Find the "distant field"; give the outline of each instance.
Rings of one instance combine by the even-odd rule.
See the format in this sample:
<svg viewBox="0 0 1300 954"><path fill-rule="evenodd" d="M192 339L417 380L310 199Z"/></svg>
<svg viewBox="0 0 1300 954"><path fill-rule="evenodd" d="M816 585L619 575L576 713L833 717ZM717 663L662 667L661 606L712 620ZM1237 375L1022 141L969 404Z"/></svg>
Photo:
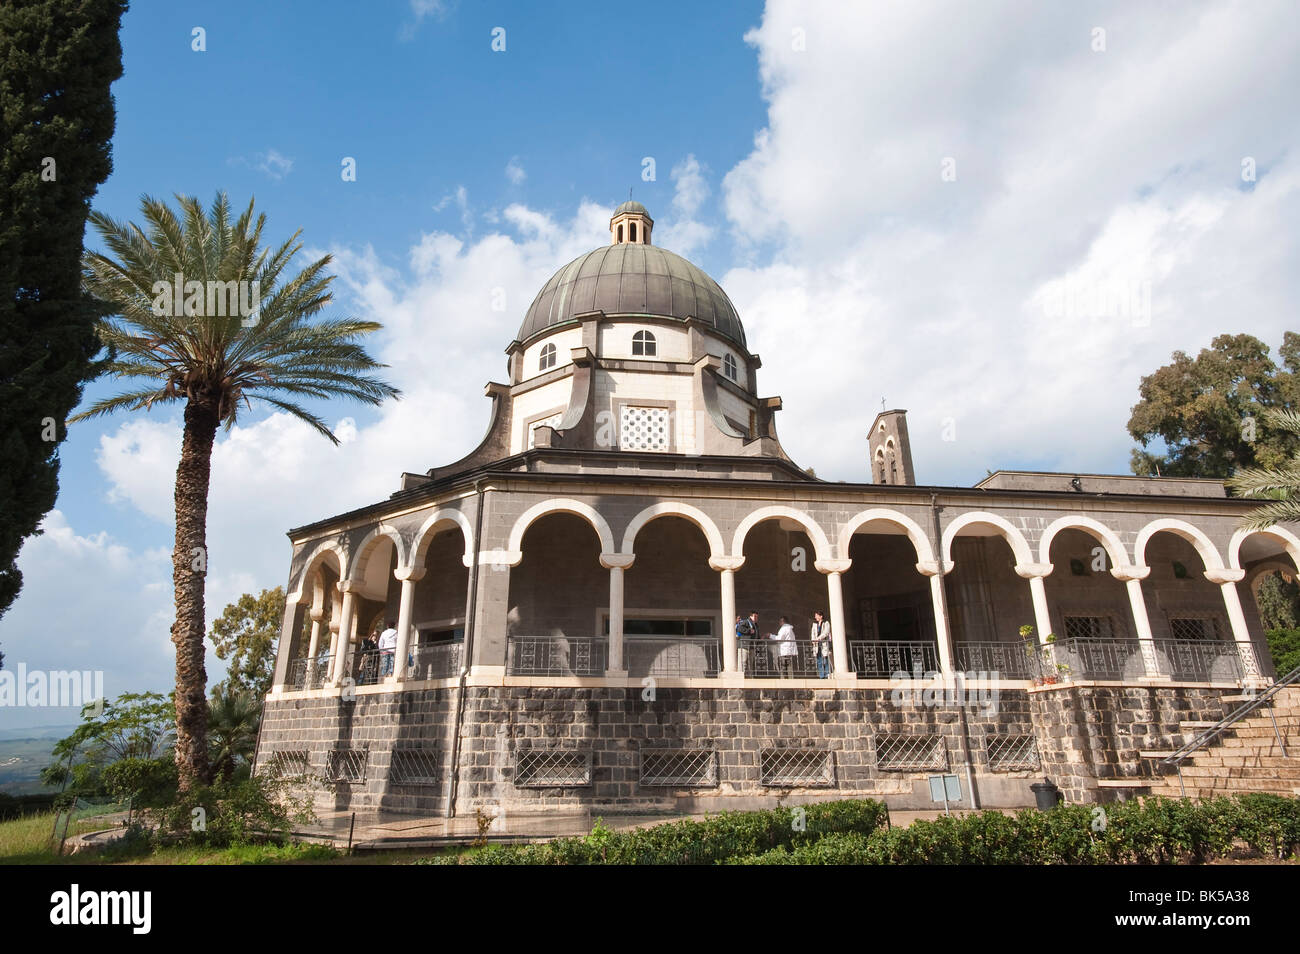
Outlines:
<svg viewBox="0 0 1300 954"><path fill-rule="evenodd" d="M70 734L74 726L0 730L0 792L12 795L35 794L49 790L39 782L39 771L51 762L51 751L56 741Z"/></svg>

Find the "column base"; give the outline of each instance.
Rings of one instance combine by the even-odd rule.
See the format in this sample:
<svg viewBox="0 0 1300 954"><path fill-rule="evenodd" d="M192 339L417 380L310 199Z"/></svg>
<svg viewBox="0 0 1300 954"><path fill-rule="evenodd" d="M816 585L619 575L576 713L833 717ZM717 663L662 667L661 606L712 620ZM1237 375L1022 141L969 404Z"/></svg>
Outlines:
<svg viewBox="0 0 1300 954"><path fill-rule="evenodd" d="M722 671L716 678L718 686L724 688L739 688L743 687L745 676L740 671L732 672Z"/></svg>
<svg viewBox="0 0 1300 954"><path fill-rule="evenodd" d="M625 669L607 669L604 673L605 678L618 679L626 679L628 676L628 671Z"/></svg>

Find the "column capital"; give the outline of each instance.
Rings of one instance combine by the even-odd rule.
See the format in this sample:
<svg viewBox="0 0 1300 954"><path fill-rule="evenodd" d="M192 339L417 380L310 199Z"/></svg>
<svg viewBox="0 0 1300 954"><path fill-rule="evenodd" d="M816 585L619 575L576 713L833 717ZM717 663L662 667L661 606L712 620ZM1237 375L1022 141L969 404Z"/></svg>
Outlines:
<svg viewBox="0 0 1300 954"><path fill-rule="evenodd" d="M636 554L614 553L600 553L599 558L600 565L607 569L626 569L633 565Z"/></svg>
<svg viewBox="0 0 1300 954"><path fill-rule="evenodd" d="M479 551L478 560L480 565L499 566L515 567L522 561L523 555L521 551L497 550Z"/></svg>
<svg viewBox="0 0 1300 954"><path fill-rule="evenodd" d="M400 567L394 570L394 576L398 581L405 582L407 581L416 582L420 581L426 575L426 568L423 566L416 566L412 567Z"/></svg>
<svg viewBox="0 0 1300 954"><path fill-rule="evenodd" d="M1241 582L1245 578L1246 572L1244 569L1218 568L1204 571L1204 575L1206 579L1213 583L1220 584L1228 584Z"/></svg>
<svg viewBox="0 0 1300 954"><path fill-rule="evenodd" d="M1111 569L1110 573L1115 579L1125 583L1144 580L1150 575L1151 570L1149 566L1139 566L1131 565L1129 566L1118 566Z"/></svg>
<svg viewBox="0 0 1300 954"><path fill-rule="evenodd" d="M955 564L951 561L943 561L941 570L939 561L929 560L931 561L921 561L916 563L916 568L919 573L928 577L932 577L940 574L941 572L945 575L953 571Z"/></svg>
<svg viewBox="0 0 1300 954"><path fill-rule="evenodd" d="M814 562L814 568L819 572L826 574L836 573L841 574L848 571L852 564L852 559L830 559L828 560L818 560Z"/></svg>
<svg viewBox="0 0 1300 954"><path fill-rule="evenodd" d="M313 608L309 612L310 619L317 624L325 618L324 608Z"/></svg>
<svg viewBox="0 0 1300 954"><path fill-rule="evenodd" d="M350 580L341 580L335 584L340 593L346 595L359 592L360 587L357 582Z"/></svg>
<svg viewBox="0 0 1300 954"><path fill-rule="evenodd" d="M1014 568L1016 573L1021 577L1027 579L1041 578L1045 577L1053 572L1054 566L1050 563L1025 563L1023 564L1016 564Z"/></svg>
<svg viewBox="0 0 1300 954"><path fill-rule="evenodd" d="M709 558L709 566L716 571L720 571L729 570L734 571L739 569L743 566L745 559L744 555L738 556L723 555Z"/></svg>

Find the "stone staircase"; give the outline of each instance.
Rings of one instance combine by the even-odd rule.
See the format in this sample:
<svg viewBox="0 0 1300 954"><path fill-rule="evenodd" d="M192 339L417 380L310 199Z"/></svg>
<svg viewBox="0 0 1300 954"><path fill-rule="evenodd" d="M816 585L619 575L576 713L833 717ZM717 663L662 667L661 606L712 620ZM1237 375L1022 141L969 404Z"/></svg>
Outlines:
<svg viewBox="0 0 1300 954"><path fill-rule="evenodd" d="M1198 797L1245 792L1273 792L1286 795L1300 795L1300 685L1281 688L1270 701L1223 732L1211 742L1183 760L1181 772L1186 797ZM1159 762L1170 752L1142 752L1143 757L1152 760L1154 769L1162 777L1152 782L1147 790L1151 795L1182 796L1184 792L1176 770ZM1190 742L1214 723L1182 722L1180 726L1186 742ZM1230 708L1248 700L1240 695L1230 695L1223 698ZM1284 756L1275 733L1273 718L1284 741L1288 757Z"/></svg>

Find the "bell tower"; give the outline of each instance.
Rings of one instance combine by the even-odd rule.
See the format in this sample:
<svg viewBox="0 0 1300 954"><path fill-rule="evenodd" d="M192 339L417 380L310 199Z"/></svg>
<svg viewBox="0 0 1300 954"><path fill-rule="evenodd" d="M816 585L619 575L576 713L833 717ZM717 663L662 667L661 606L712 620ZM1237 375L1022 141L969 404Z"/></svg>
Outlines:
<svg viewBox="0 0 1300 954"><path fill-rule="evenodd" d="M906 411L902 409L881 411L872 423L868 436L869 446L869 457L873 482L882 484L915 485L915 478L906 421Z"/></svg>
<svg viewBox="0 0 1300 954"><path fill-rule="evenodd" d="M654 223L647 210L641 203L629 200L616 208L610 222L611 244L636 244L651 245L650 238Z"/></svg>

